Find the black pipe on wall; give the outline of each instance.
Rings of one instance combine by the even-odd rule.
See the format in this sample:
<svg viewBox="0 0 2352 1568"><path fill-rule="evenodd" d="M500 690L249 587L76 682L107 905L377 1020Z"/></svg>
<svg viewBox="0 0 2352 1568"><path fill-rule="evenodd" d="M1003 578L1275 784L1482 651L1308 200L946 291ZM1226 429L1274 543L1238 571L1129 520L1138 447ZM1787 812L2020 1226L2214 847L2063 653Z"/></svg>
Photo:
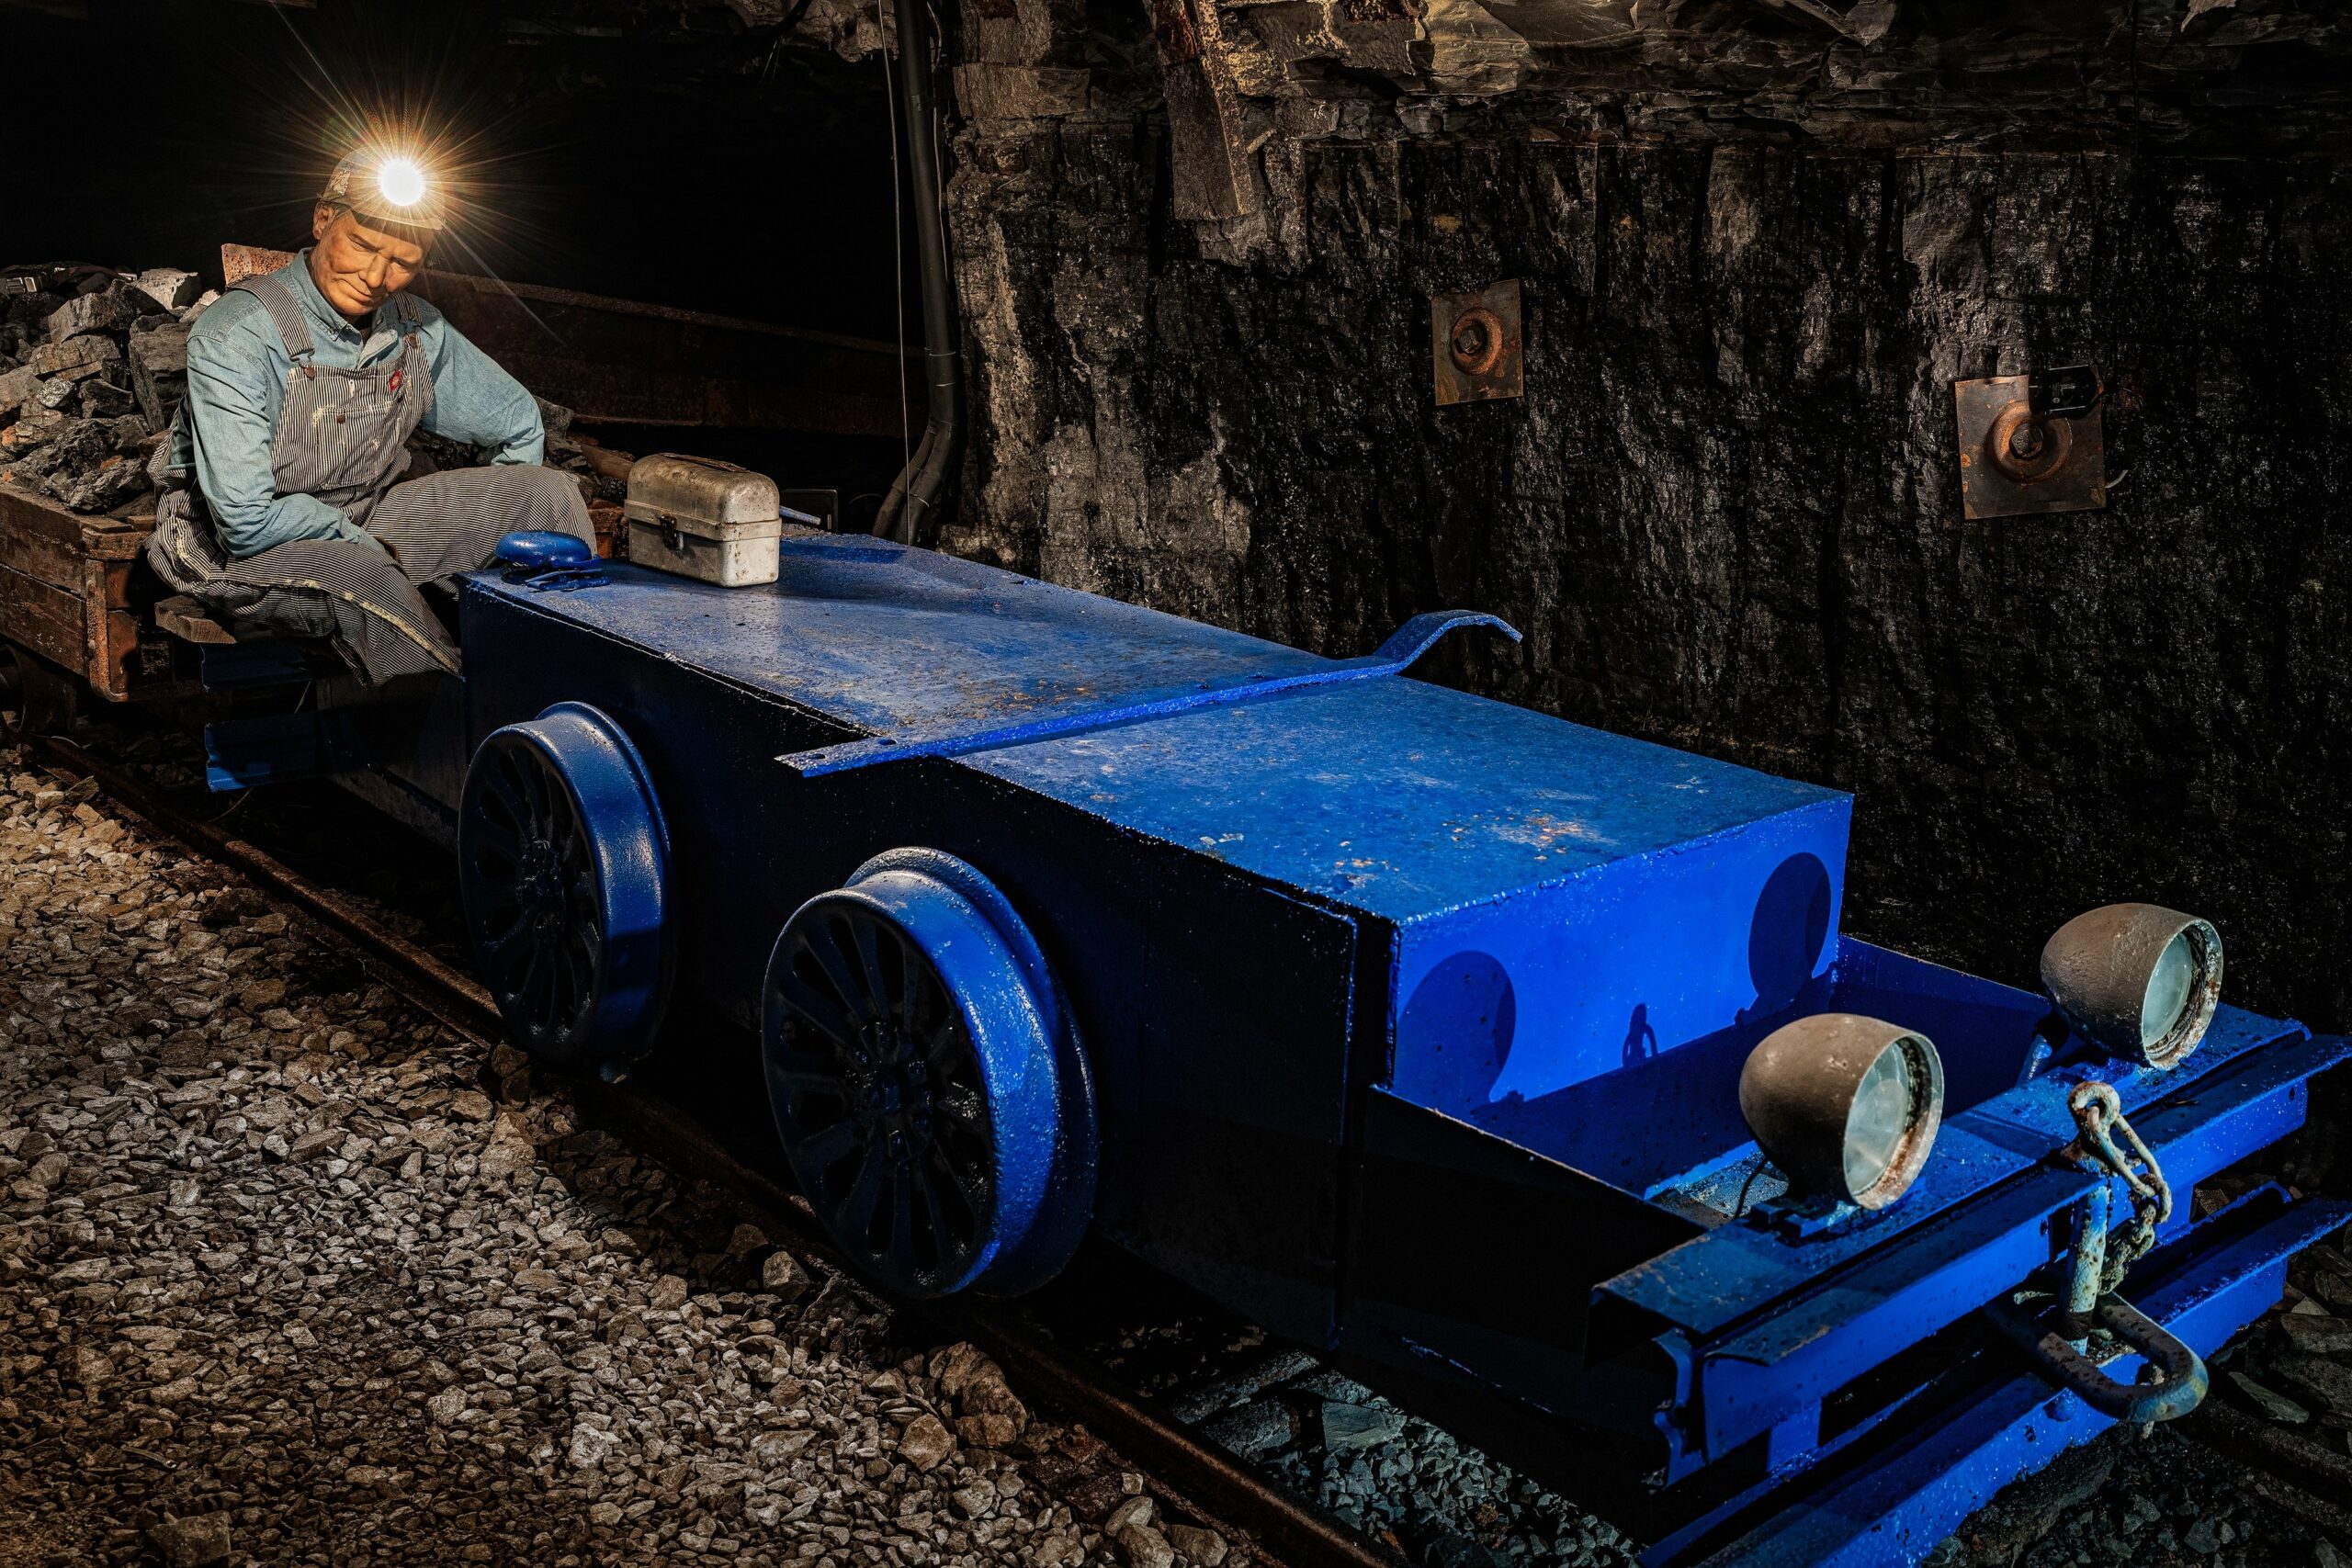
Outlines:
<svg viewBox="0 0 2352 1568"><path fill-rule="evenodd" d="M912 544L939 508L962 452L964 419L960 331L950 289L941 186L936 155L938 127L933 91L933 49L924 0L896 0L895 12L900 67L898 81L915 232L923 317L928 412L922 442L883 502L872 531Z"/></svg>

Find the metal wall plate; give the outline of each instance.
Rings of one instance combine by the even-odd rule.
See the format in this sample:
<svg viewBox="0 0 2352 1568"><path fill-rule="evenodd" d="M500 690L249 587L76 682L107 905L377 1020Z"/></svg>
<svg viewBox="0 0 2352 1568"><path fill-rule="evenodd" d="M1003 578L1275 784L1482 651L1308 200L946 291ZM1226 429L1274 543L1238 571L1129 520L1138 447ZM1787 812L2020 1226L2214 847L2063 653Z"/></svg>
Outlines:
<svg viewBox="0 0 2352 1568"><path fill-rule="evenodd" d="M1431 296L1432 339L1436 402L1441 406L1482 400L1519 398L1524 396L1521 282L1510 278L1470 293Z"/></svg>
<svg viewBox="0 0 2352 1568"><path fill-rule="evenodd" d="M2102 509L2107 505L2102 414L2097 407L2075 416L2034 416L2030 402L2030 377L2016 376L1957 381L1954 387L1964 516L1969 520Z"/></svg>

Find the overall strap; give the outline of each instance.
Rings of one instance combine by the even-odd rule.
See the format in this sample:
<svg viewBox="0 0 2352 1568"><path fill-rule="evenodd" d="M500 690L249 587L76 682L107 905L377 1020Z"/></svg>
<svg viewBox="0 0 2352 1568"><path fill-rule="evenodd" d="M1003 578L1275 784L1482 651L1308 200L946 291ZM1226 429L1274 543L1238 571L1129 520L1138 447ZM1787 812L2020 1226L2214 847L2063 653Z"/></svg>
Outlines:
<svg viewBox="0 0 2352 1568"><path fill-rule="evenodd" d="M273 273L248 277L232 286L232 289L247 292L261 302L268 313L289 356L299 363L315 355L315 342L303 319L294 295L285 282Z"/></svg>

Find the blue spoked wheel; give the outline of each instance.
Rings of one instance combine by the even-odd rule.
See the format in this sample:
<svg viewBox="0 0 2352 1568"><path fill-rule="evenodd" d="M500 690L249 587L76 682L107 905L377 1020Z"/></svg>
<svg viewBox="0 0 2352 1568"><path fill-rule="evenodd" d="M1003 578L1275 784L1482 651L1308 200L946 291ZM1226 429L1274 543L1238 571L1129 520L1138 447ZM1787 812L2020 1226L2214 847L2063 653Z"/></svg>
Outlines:
<svg viewBox="0 0 2352 1568"><path fill-rule="evenodd" d="M847 1256L873 1280L906 1295L934 1297L970 1288L1007 1295L1042 1284L1067 1262L1091 1216L1097 1146L1091 1081L1075 1030L1034 939L1000 893L968 864L936 852L908 849L876 857L838 890L814 897L787 920L771 957L763 996L763 1041L771 1100L780 1137L804 1192Z"/></svg>
<svg viewBox="0 0 2352 1568"><path fill-rule="evenodd" d="M459 820L459 873L467 921L479 967L515 1042L542 1059L616 1078L645 1052L659 1023L669 976L666 835L652 787L637 751L613 719L587 705L565 703L527 722L498 729L482 743L468 770Z"/></svg>

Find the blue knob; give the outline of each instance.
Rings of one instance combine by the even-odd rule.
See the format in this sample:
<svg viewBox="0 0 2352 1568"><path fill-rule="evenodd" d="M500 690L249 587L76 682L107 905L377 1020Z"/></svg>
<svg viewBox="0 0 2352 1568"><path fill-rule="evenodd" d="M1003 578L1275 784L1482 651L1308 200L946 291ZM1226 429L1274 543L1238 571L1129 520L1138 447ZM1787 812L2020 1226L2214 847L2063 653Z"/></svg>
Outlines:
<svg viewBox="0 0 2352 1568"><path fill-rule="evenodd" d="M594 565L596 558L594 547L571 535L556 531L522 531L507 534L499 541L496 555L500 563L536 571L562 568L574 568Z"/></svg>

